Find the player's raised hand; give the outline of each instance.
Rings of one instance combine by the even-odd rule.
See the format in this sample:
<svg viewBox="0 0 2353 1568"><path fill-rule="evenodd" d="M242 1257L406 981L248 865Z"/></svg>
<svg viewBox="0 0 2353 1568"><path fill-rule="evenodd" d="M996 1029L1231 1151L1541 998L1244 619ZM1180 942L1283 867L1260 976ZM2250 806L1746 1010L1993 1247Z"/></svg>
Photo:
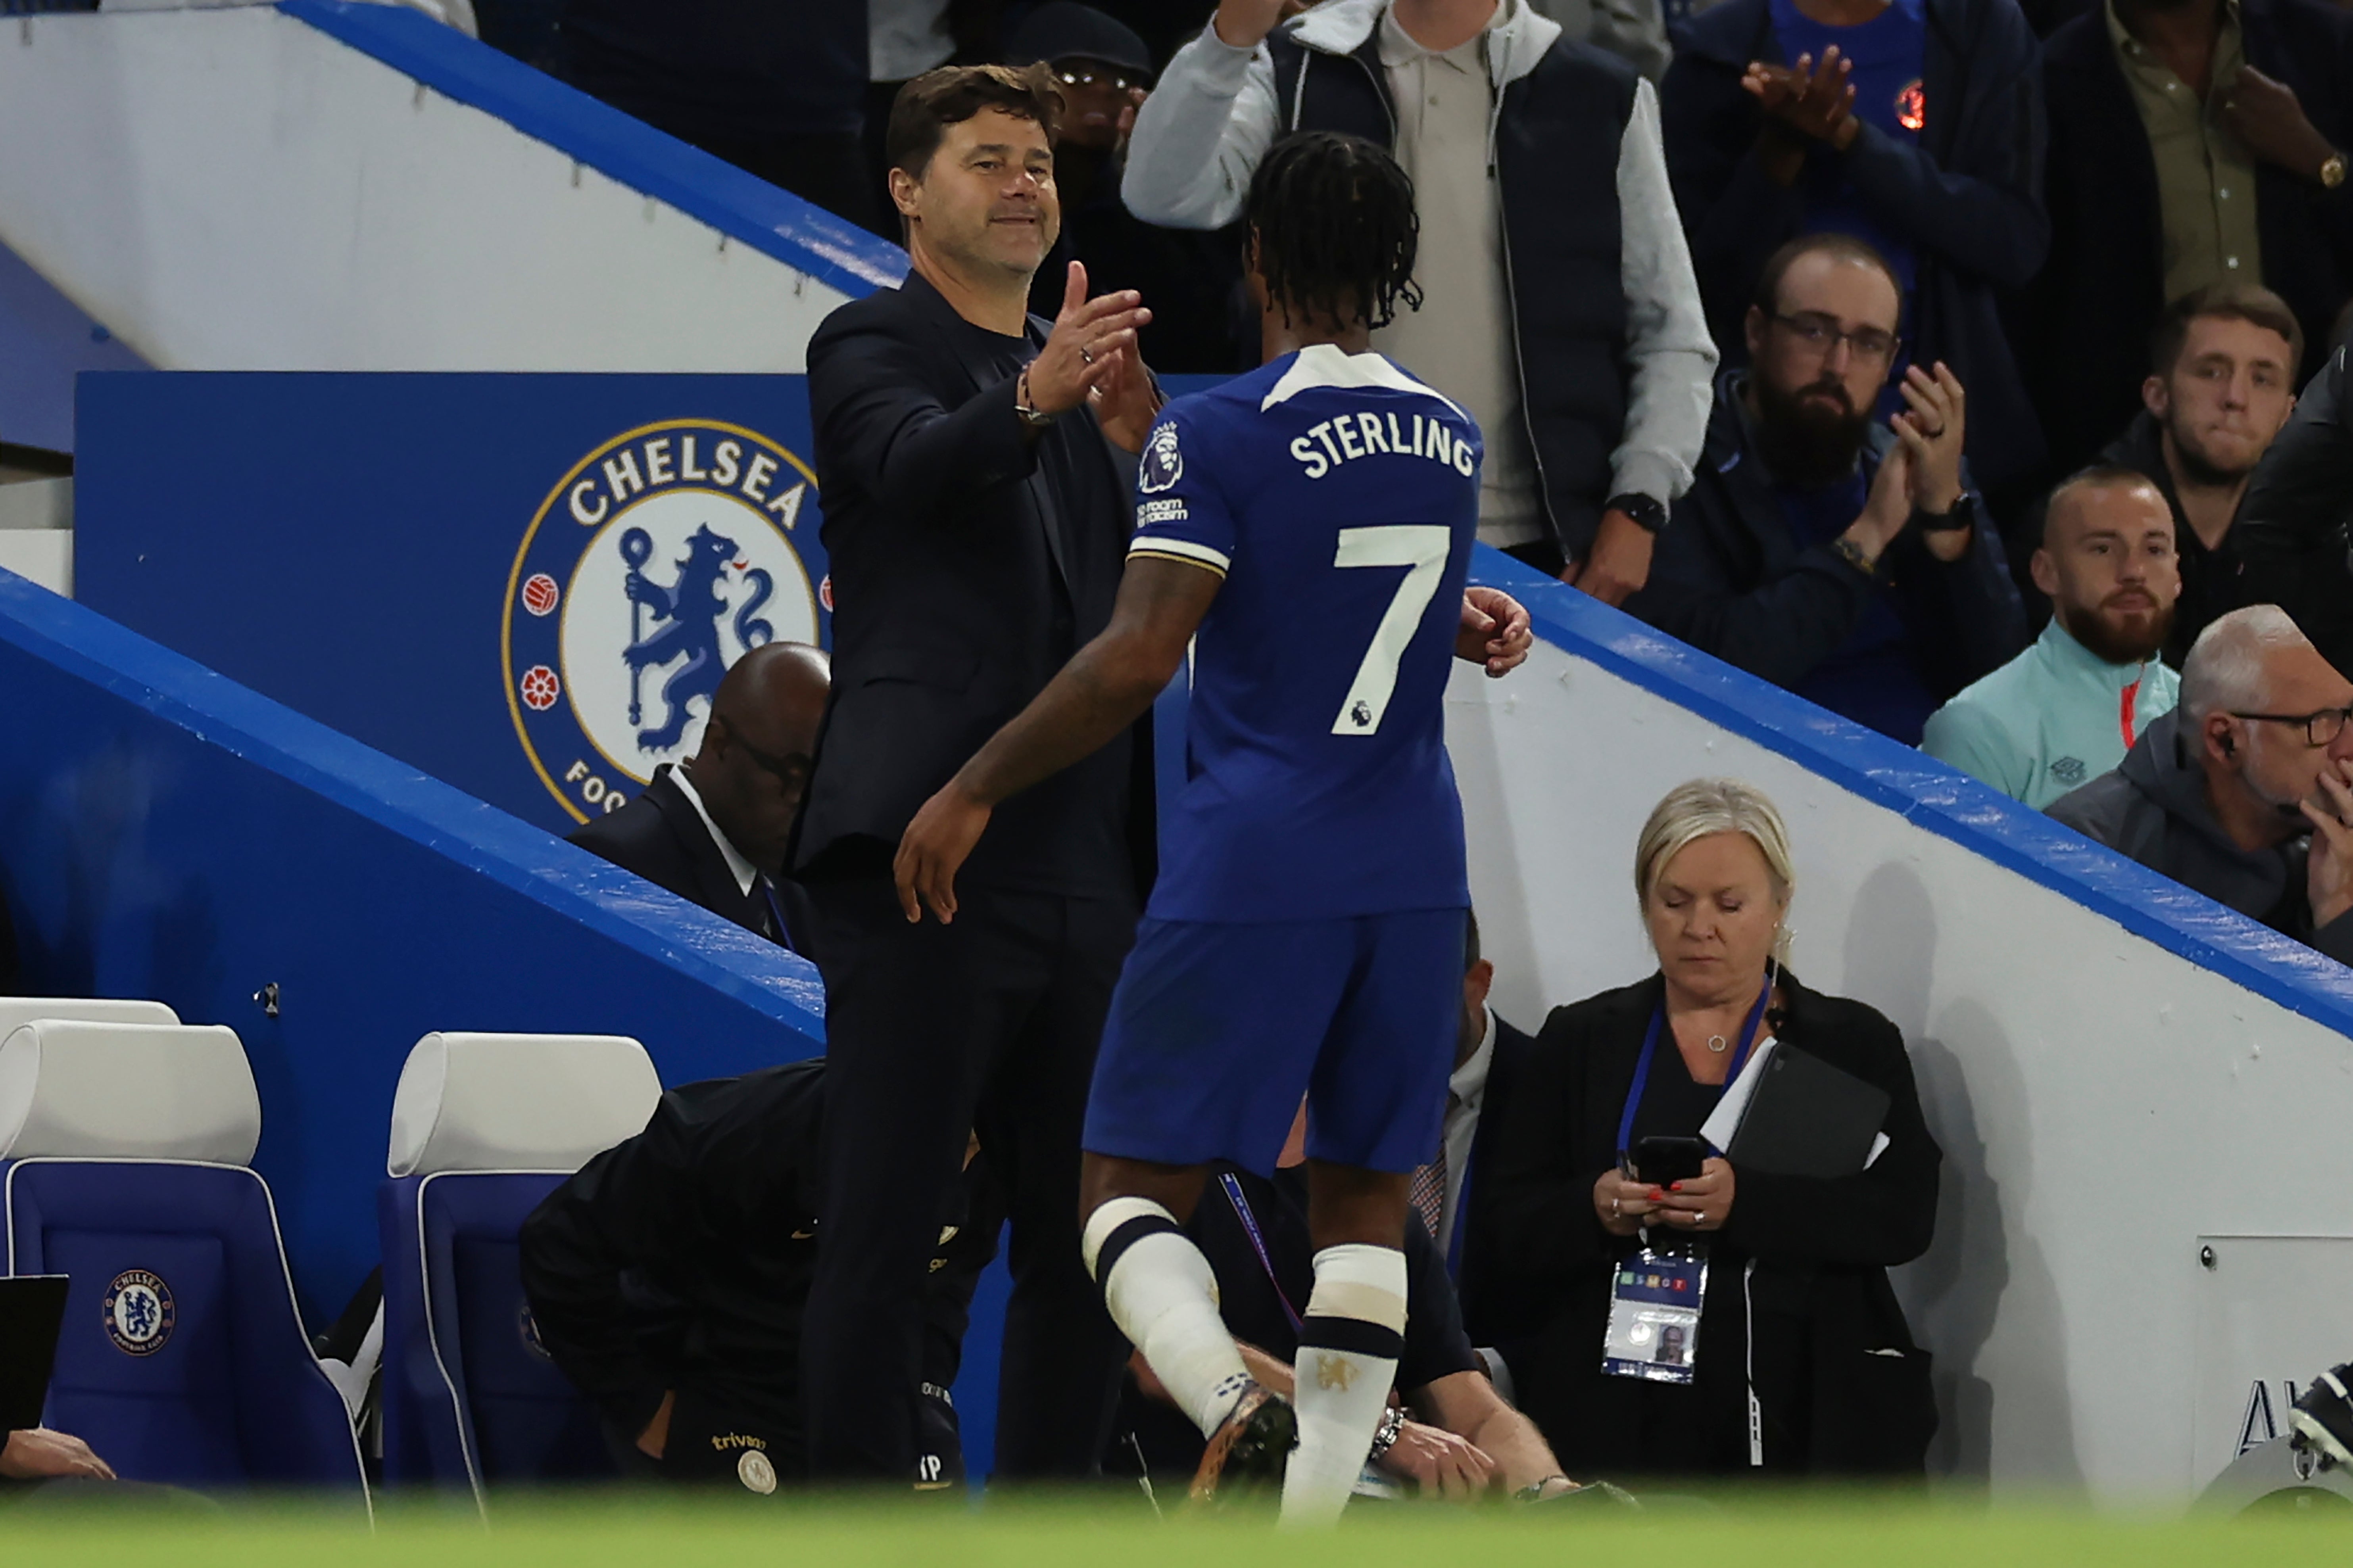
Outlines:
<svg viewBox="0 0 2353 1568"><path fill-rule="evenodd" d="M1097 351L1103 373L1089 392L1089 404L1108 440L1129 454L1140 454L1164 402L1143 363L1134 332L1128 330L1107 338L1110 347Z"/></svg>
<svg viewBox="0 0 2353 1568"><path fill-rule="evenodd" d="M927 903L943 924L952 923L956 909L955 878L989 822L992 808L973 799L953 780L926 802L905 829L894 862L894 883L902 910L909 923L920 923L923 906Z"/></svg>
<svg viewBox="0 0 2353 1568"><path fill-rule="evenodd" d="M1140 294L1125 289L1092 299L1086 298L1087 276L1083 264L1075 260L1069 264L1064 300L1047 342L1026 371L1030 406L1048 414L1060 414L1079 405L1113 367L1113 355L1123 341L1132 342L1134 332L1152 320L1151 310L1142 307Z"/></svg>
<svg viewBox="0 0 2353 1568"><path fill-rule="evenodd" d="M1483 666L1489 678L1499 678L1524 662L1534 644L1527 612L1514 598L1496 589L1476 585L1465 589L1456 647L1457 658Z"/></svg>

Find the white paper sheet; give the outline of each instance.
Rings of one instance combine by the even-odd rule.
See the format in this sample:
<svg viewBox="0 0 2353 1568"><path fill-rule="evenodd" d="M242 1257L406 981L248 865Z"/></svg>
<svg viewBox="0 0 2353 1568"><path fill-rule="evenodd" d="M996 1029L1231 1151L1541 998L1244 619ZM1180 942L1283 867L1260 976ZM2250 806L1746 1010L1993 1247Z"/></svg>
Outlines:
<svg viewBox="0 0 2353 1568"><path fill-rule="evenodd" d="M1777 1043L1776 1037L1767 1037L1757 1043L1737 1079L1728 1087L1716 1108L1701 1128L1701 1136L1717 1149L1729 1149L1759 1081L1762 1072ZM1889 1146L1890 1140L1883 1131L1876 1134L1864 1168L1869 1169Z"/></svg>

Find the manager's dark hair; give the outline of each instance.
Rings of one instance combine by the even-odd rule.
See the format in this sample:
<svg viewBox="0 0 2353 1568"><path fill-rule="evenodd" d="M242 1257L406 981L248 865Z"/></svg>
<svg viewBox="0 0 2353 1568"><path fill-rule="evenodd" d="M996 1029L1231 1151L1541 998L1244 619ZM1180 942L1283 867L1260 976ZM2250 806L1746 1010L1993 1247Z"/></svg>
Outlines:
<svg viewBox="0 0 2353 1568"><path fill-rule="evenodd" d="M1245 206L1246 223L1256 245L1257 266L1272 300L1284 314L1327 315L1345 324L1360 316L1375 329L1392 322L1399 300L1418 310L1423 295L1411 278L1418 247L1418 219L1411 181L1389 153L1364 138L1320 130L1290 135L1271 147L1253 175Z"/></svg>
<svg viewBox="0 0 2353 1568"><path fill-rule="evenodd" d="M893 100L885 134L886 164L920 180L950 126L965 121L985 109L995 108L1040 125L1050 145L1057 137L1063 103L1048 65L1039 63L1019 68L999 65L948 66L929 70L902 85Z"/></svg>
<svg viewBox="0 0 2353 1568"><path fill-rule="evenodd" d="M1825 255L1840 260L1869 265L1884 274L1898 298L1900 317L1905 287L1883 254L1863 238L1849 234L1827 231L1803 235L1784 244L1769 257L1760 272L1751 304L1767 317L1780 313L1780 290L1788 271L1799 260L1811 255Z"/></svg>

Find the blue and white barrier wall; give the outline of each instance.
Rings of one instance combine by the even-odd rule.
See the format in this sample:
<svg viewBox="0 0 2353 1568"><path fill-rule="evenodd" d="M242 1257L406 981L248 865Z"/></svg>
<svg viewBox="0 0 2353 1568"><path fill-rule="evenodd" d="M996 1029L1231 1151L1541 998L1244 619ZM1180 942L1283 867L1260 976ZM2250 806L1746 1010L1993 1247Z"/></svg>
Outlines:
<svg viewBox="0 0 2353 1568"><path fill-rule="evenodd" d="M324 1326L377 1258L374 1193L383 1178L394 1088L409 1047L432 1029L628 1034L645 1043L667 1085L801 1058L822 1048L822 994L813 967L748 932L23 580L0 572L0 719L15 741L0 756L0 867L27 993L159 998L189 1021L234 1026L252 1060L264 1116L257 1166L273 1185L306 1321Z"/></svg>
<svg viewBox="0 0 2353 1568"><path fill-rule="evenodd" d="M2353 1355L2353 1187L2347 1183L2346 1129L2353 1124L2353 973L2153 875L1940 765L1672 642L1611 609L1482 550L1477 573L1530 604L1541 640L1525 668L1498 682L1463 668L1450 694L1449 737L1470 826L1473 885L1501 1015L1534 1030L1548 1008L1637 979L1655 968L1638 915L1630 867L1639 826L1665 791L1694 775L1737 775L1767 789L1788 820L1799 868L1792 968L1810 985L1873 1004L1905 1031L1944 1161L1943 1205L1933 1250L1895 1275L1917 1338L1936 1358L1939 1471L2011 1492L2080 1488L2108 1502L2182 1501L2254 1439L2284 1430L2285 1404L2314 1373Z"/></svg>

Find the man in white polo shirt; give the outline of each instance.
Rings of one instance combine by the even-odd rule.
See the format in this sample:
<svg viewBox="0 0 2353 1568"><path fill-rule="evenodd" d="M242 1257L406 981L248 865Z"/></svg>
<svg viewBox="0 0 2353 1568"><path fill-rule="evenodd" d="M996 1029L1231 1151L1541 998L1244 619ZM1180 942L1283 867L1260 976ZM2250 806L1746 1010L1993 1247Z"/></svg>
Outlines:
<svg viewBox="0 0 2353 1568"><path fill-rule="evenodd" d="M2168 502L2148 478L2132 469L2095 467L2067 480L2051 497L2042 542L2030 563L2035 585L2053 601L2053 616L2035 645L1955 696L1927 721L1921 749L2036 809L2117 766L2142 730L2175 706L2179 678L2157 658L2169 630L2181 587L2174 524Z"/></svg>

